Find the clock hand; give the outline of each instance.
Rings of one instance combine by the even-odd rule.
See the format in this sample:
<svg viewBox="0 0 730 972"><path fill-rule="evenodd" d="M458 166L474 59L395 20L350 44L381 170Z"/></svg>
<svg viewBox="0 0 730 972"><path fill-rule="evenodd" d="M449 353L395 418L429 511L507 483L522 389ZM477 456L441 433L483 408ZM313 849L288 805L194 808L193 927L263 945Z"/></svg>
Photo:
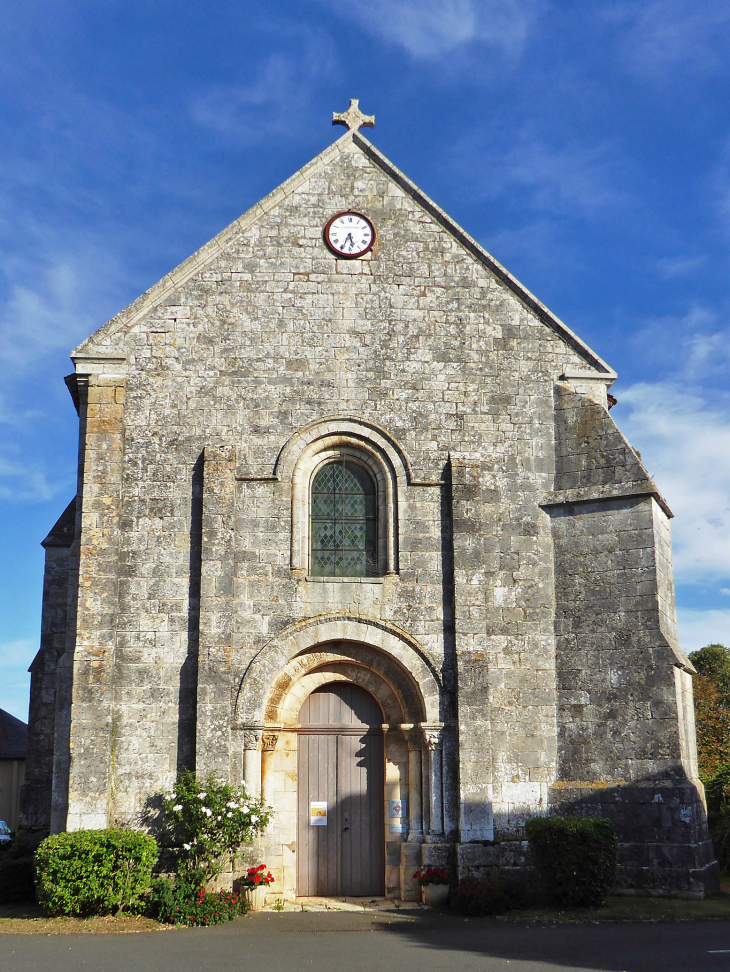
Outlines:
<svg viewBox="0 0 730 972"><path fill-rule="evenodd" d="M348 233L348 234L343 243L343 249L347 244L348 240L349 240L351 248L354 247L354 241L351 233Z"/></svg>

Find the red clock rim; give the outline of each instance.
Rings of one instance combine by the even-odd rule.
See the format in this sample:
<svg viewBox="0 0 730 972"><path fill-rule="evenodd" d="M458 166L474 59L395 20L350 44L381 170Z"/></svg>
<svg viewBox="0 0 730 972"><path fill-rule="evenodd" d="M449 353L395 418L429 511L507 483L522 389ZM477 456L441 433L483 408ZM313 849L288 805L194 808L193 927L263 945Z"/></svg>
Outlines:
<svg viewBox="0 0 730 972"><path fill-rule="evenodd" d="M352 210L338 212L331 217L325 226L323 232L323 238L325 243L332 253L339 258L350 259L357 259L362 257L366 254L371 251L376 241L376 229L373 223L367 216L360 212ZM329 230L334 221L343 216L349 215L356 216L366 221L370 227L372 232L372 237L368 247L358 253L350 254L343 253L335 248L329 241Z"/></svg>

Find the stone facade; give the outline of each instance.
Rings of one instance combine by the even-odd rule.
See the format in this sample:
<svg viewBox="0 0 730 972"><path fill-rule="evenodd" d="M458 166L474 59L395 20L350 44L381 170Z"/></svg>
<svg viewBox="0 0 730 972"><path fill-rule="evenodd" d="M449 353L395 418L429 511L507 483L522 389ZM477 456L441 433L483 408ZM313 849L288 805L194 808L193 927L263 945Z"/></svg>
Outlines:
<svg viewBox="0 0 730 972"><path fill-rule="evenodd" d="M277 813L260 847L285 897L296 894L297 715L307 693L325 682L351 680L372 692L384 711L386 800L407 800L405 833L386 832L386 888L389 896L416 897L412 871L423 862L456 861L463 873L530 866L521 840L526 817L558 810L607 813L617 821L621 843L621 889L700 896L717 881L696 765L689 662L676 640L667 506L607 412L614 372L354 130L339 140L76 349L70 387L80 414L79 493L48 538L42 648L32 668L31 762L25 793L25 828L54 831L138 822L147 798L169 787L185 765L261 789ZM309 573L309 482L322 461L352 455L371 470L378 494L378 577L312 577ZM376 246L361 259L338 258L323 244L323 227L334 213L364 212L377 228Z"/></svg>

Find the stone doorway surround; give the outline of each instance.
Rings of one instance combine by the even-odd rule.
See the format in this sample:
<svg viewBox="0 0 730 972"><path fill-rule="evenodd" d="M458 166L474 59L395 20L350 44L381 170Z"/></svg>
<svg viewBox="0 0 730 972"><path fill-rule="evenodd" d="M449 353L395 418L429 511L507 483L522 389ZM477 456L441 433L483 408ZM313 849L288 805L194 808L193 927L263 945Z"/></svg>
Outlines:
<svg viewBox="0 0 730 972"><path fill-rule="evenodd" d="M298 715L304 701L318 686L342 680L361 686L376 698L384 712L385 788L386 895L390 898L420 901L420 888L412 874L444 847L446 831L454 829L445 792L449 785L444 768L450 759L454 736L439 718L442 695L439 678L426 654L401 633L361 618L328 618L298 625L261 652L249 667L239 689L234 730L241 734L244 776L249 792L260 793L275 810L274 818L255 853L263 854L277 881L271 894L292 901L296 896L297 789ZM407 817L395 817L391 813L393 803L405 803Z"/></svg>

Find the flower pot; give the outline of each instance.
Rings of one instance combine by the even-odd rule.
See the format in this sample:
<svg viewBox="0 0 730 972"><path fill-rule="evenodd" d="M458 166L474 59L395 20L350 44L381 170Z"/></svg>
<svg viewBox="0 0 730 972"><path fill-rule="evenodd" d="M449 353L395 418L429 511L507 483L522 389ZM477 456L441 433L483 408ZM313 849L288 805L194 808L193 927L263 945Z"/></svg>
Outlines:
<svg viewBox="0 0 730 972"><path fill-rule="evenodd" d="M448 904L450 887L449 884L431 883L422 886L423 901L428 907L435 908L440 908L444 907Z"/></svg>
<svg viewBox="0 0 730 972"><path fill-rule="evenodd" d="M249 903L251 911L261 911L264 907L267 890L266 885L260 885L255 888L245 890L245 898Z"/></svg>

